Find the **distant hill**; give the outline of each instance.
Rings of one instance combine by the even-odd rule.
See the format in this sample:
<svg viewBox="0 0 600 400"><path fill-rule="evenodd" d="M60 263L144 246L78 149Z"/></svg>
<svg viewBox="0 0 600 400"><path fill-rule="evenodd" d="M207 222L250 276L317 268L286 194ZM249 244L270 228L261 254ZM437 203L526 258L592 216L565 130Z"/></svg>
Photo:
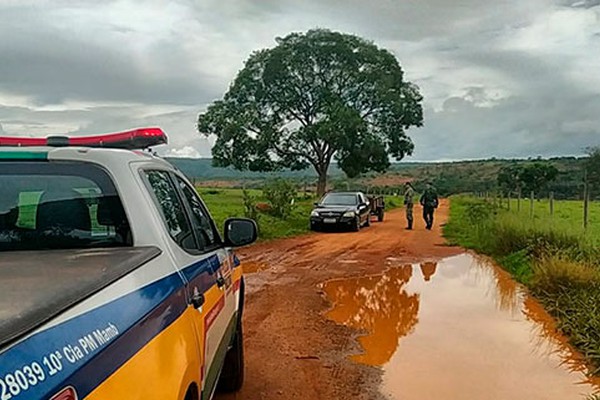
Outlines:
<svg viewBox="0 0 600 400"><path fill-rule="evenodd" d="M555 192L556 198L578 198L581 194L583 175L583 158L562 157L545 160L539 159L520 159L511 160L497 159L448 162L404 162L392 164L388 172L381 174L370 173L354 180L348 180L336 164L331 166L330 173L331 184L337 188L378 188L386 189L398 188L409 179L419 185L430 179L441 194L446 195L457 193L494 191L496 184L496 177L499 169L508 164L521 164L538 161L550 162L560 171L558 179L547 190ZM231 168L213 168L211 159L196 159L168 158L169 161L200 184L211 185L210 181L258 181L278 177L304 181L312 181L316 179L316 175L312 169L301 171L285 171L267 173L244 171L237 171Z"/></svg>
<svg viewBox="0 0 600 400"><path fill-rule="evenodd" d="M167 160L183 172L189 177L198 180L259 180L280 177L295 179L316 179L316 175L312 169L300 171L294 171L286 170L275 172L266 173L264 172L238 171L232 168L221 168L212 166L212 159L167 158ZM341 172L336 166L332 166L330 173L331 176L342 176Z"/></svg>
<svg viewBox="0 0 600 400"><path fill-rule="evenodd" d="M496 189L497 176L498 172L503 166L515 164L524 164L539 161L551 163L559 170L559 174L555 182L551 183L544 192L536 195L547 196L550 191L555 192L555 197L559 199L572 198L578 198L582 195L583 167L584 158L566 157L545 159L524 159L505 160L497 159L432 163L395 163L386 174L382 175L371 174L360 181L376 185L378 181L393 182L395 177L398 182L403 182L409 179L415 182L418 186L422 186L425 181L431 180L441 194L446 195L471 192L490 192ZM388 183L383 186L395 186Z"/></svg>

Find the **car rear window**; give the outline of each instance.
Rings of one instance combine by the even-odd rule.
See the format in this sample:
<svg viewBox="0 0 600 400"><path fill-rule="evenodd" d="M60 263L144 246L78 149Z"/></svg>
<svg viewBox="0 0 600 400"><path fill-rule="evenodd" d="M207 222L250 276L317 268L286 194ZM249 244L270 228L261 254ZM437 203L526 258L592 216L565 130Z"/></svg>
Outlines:
<svg viewBox="0 0 600 400"><path fill-rule="evenodd" d="M89 163L73 162L0 162L0 251L62 249L72 249L124 246L132 246L132 237L130 227L120 199L111 178L101 167Z"/></svg>
<svg viewBox="0 0 600 400"><path fill-rule="evenodd" d="M320 204L327 205L348 205L350 206L358 204L358 199L356 194L341 194L333 193L325 196Z"/></svg>

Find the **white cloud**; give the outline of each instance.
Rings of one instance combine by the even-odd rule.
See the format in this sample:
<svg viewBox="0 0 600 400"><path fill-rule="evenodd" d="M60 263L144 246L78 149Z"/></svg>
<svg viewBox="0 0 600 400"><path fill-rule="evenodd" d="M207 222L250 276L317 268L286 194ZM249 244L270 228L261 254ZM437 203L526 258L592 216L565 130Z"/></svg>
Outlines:
<svg viewBox="0 0 600 400"><path fill-rule="evenodd" d="M201 154L194 147L190 146L185 146L181 148L173 148L167 151L165 154L166 157L187 158L200 158Z"/></svg>
<svg viewBox="0 0 600 400"><path fill-rule="evenodd" d="M209 102L221 96L252 50L274 46L274 37L319 26L361 35L391 50L399 58L408 79L418 83L425 97L425 128L410 130L417 146L413 159L477 158L483 156L571 154L593 142L599 133L600 57L599 0L500 0L492 2L465 0L458 3L445 0L398 1L326 0L213 0L133 1L73 2L68 0L24 1L0 1L0 36L9 40L0 41L0 122L7 134L26 135L105 133L140 126L161 125L169 135L170 143L162 153L208 157L213 140L202 137L195 131L196 116Z"/></svg>

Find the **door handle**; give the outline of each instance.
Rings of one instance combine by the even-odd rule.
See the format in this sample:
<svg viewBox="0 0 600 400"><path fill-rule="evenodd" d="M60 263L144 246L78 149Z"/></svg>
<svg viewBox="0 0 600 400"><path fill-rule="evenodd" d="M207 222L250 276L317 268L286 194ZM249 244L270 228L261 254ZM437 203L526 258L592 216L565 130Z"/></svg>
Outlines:
<svg viewBox="0 0 600 400"><path fill-rule="evenodd" d="M225 286L226 282L226 280L221 276L217 278L216 283L219 288L221 288Z"/></svg>
<svg viewBox="0 0 600 400"><path fill-rule="evenodd" d="M191 303L193 307L197 309L201 307L205 302L205 296L201 293L196 288L191 298Z"/></svg>

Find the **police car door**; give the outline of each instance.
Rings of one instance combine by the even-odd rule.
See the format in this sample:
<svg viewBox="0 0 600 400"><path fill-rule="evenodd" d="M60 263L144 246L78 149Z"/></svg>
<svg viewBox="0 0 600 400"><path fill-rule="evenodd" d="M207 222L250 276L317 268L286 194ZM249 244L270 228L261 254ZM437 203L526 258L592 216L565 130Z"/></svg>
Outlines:
<svg viewBox="0 0 600 400"><path fill-rule="evenodd" d="M198 223L197 217L189 203L189 191L181 189L185 183L183 179L169 171L157 170L144 170L147 183L151 189L168 231L176 246L171 246L169 250L188 285L188 296L191 304L198 310L195 322L199 339L199 350L202 360L202 366L199 372L202 383L210 385L201 390L211 390L214 385L218 371L213 372L220 364L218 351L227 328L228 312L223 279L224 250L219 236L210 220L211 231L199 232L199 229L208 229L206 222Z"/></svg>
<svg viewBox="0 0 600 400"><path fill-rule="evenodd" d="M230 341L235 325L234 316L237 308L235 295L232 290L232 261L229 254L223 246L221 238L209 213L204 204L200 199L195 189L182 177L175 173L175 179L191 217L192 226L201 245L209 256L214 279L216 279L216 289L211 289L214 293L210 299L211 292L206 294L203 318L199 320L206 335L205 349L207 362L204 369L204 374L209 390L220 372ZM190 279L190 285L191 295L195 295L197 285L202 285L202 281Z"/></svg>

